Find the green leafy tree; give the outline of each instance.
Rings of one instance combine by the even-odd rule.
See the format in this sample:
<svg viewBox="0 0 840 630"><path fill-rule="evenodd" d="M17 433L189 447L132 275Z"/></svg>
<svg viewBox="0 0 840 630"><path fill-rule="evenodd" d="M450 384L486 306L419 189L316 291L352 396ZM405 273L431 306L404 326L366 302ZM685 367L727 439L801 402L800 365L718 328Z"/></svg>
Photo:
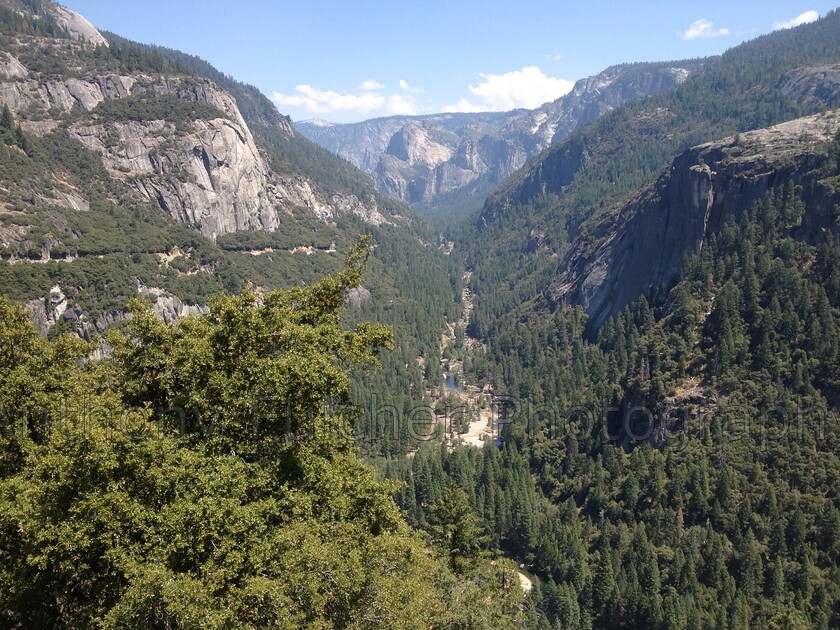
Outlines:
<svg viewBox="0 0 840 630"><path fill-rule="evenodd" d="M327 627L359 628L508 627L518 617L522 596L511 567L480 567L487 574L464 590L458 588L458 578L425 551L418 537L409 531L391 497L394 485L383 483L357 458L348 415L323 408L323 397L346 393L349 372L356 363L373 363L375 349L388 342L387 330L366 323L343 331L339 317L346 289L358 282L368 248L362 244L351 252L343 271L308 288L257 296L253 291L216 300L208 314L182 320L180 327L168 328L135 306L128 331L111 335L115 355L108 362L80 361L93 348L69 335L51 342L39 337L23 313L0 299L0 393L9 429L0 436L0 613L4 627L132 628ZM253 401L274 395L292 413L291 430L260 406L267 425L253 432ZM455 509L460 529L456 547L471 553L478 538L472 536L469 517ZM195 422L169 423L176 405L201 415ZM218 427L208 434L200 424L213 414ZM496 594L494 608L482 607L489 589Z"/></svg>
<svg viewBox="0 0 840 630"><path fill-rule="evenodd" d="M346 419L323 414L326 403L347 403L349 367L377 364L376 348L391 346L390 331L381 325L360 322L352 331L342 330L340 317L346 291L361 282L361 272L370 252L359 246L349 254L345 267L336 277L327 277L311 287L275 291L261 295L249 289L236 296L221 296L211 301L209 314L172 327L147 312L140 301L131 302L132 319L127 335L116 331L109 339L113 347L115 374L128 406L148 405L159 414L173 409L195 424L214 452L229 453L233 451L250 458L273 457L281 442L317 435L320 446L348 450Z"/></svg>

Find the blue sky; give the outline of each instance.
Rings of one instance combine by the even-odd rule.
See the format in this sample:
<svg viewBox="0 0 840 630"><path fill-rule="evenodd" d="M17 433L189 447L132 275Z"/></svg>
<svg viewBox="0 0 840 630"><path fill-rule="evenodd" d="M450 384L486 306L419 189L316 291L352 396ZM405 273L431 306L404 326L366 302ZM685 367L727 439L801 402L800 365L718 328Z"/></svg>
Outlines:
<svg viewBox="0 0 840 630"><path fill-rule="evenodd" d="M372 1L349 2L258 0L238 2L214 0L65 0L65 4L99 27L138 41L172 47L204 58L224 72L255 86L273 99L280 110L298 120L318 117L335 122L350 122L386 115L535 107L568 91L574 81L617 63L691 58L721 53L729 47L797 20L805 22L834 8L832 3L818 0L746 2L708 0L701 3L655 1L635 3L594 0L587 2L521 0L517 2L457 0L424 2Z"/></svg>

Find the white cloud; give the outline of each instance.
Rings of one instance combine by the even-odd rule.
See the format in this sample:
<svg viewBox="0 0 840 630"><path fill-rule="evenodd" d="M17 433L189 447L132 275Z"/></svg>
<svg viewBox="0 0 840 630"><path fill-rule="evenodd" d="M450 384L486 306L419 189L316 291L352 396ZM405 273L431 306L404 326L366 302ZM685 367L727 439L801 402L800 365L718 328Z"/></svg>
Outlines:
<svg viewBox="0 0 840 630"><path fill-rule="evenodd" d="M272 93L272 98L279 106L301 107L312 113L328 113L338 111L354 111L365 114L383 107L386 101L386 96L369 91L358 94L343 94L333 91L326 91L315 88L307 84L297 85L294 94L286 95L279 92Z"/></svg>
<svg viewBox="0 0 840 630"><path fill-rule="evenodd" d="M730 31L726 28L714 29L714 25L712 21L704 19L699 19L694 22L684 31L679 35L686 40L705 39L728 35Z"/></svg>
<svg viewBox="0 0 840 630"><path fill-rule="evenodd" d="M426 91L422 88L416 87L411 87L406 81L401 79L399 82L399 84L402 90L417 93L423 93Z"/></svg>
<svg viewBox="0 0 840 630"><path fill-rule="evenodd" d="M776 22L773 25L773 30L786 29L813 22L819 19L819 13L814 10L809 10L802 13L796 17L786 21Z"/></svg>
<svg viewBox="0 0 840 630"><path fill-rule="evenodd" d="M402 95L396 94L387 97L385 108L387 113L394 115L414 115L418 113L417 107L414 98L409 95Z"/></svg>
<svg viewBox="0 0 840 630"><path fill-rule="evenodd" d="M384 86L369 79L358 86L364 91L357 94L339 92L314 88L307 84L297 85L293 94L284 94L276 91L272 95L273 101L280 107L301 108L312 114L325 114L344 111L368 114L378 111L394 115L413 115L419 112L413 93L407 93L387 95L379 92ZM415 88L406 88L408 92L423 91Z"/></svg>
<svg viewBox="0 0 840 630"><path fill-rule="evenodd" d="M443 111L450 112L507 111L512 109L523 108L533 109L547 102L552 101L568 93L574 87L574 82L559 78L546 76L537 66L528 66L519 70L499 75L489 74L478 74L484 80L477 86L469 86L470 92L482 101L476 104L462 97L456 104L445 107Z"/></svg>
<svg viewBox="0 0 840 630"><path fill-rule="evenodd" d="M382 90L385 86L377 81L372 79L368 79L360 84L358 87L363 90L368 91Z"/></svg>
<svg viewBox="0 0 840 630"><path fill-rule="evenodd" d="M462 98L454 105L450 105L442 107L442 112L446 113L463 112L482 112L489 111L486 105L476 105L463 98Z"/></svg>
<svg viewBox="0 0 840 630"><path fill-rule="evenodd" d="M561 54L556 54L549 56L549 59L553 61L559 61L563 60L564 56Z"/></svg>

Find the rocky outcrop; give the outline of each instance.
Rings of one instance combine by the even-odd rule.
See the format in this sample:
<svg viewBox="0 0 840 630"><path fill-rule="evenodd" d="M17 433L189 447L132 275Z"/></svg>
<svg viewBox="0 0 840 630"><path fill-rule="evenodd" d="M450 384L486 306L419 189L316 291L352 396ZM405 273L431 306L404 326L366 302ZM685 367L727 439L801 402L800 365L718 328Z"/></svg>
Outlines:
<svg viewBox="0 0 840 630"><path fill-rule="evenodd" d="M368 288L360 286L348 290L345 295L345 299L346 303L356 308L360 307L371 299L372 295Z"/></svg>
<svg viewBox="0 0 840 630"><path fill-rule="evenodd" d="M64 6L49 1L35 2L20 0L0 0L0 5L22 14L30 15L38 19L46 19L51 21L53 25L65 33L73 40L95 45L109 46L108 42L96 28L84 17Z"/></svg>
<svg viewBox="0 0 840 630"><path fill-rule="evenodd" d="M831 108L840 106L840 64L826 64L817 66L801 68L786 74L781 87L781 92L788 97L810 108L816 105L820 105Z"/></svg>
<svg viewBox="0 0 840 630"><path fill-rule="evenodd" d="M69 330L88 342L102 334L113 324L130 320L130 313L126 310L117 310L103 313L92 319L80 307L69 305L61 287L57 284L51 289L48 297L40 298L28 302L23 306L42 335L46 335L52 327L62 321ZM209 312L206 306L187 305L179 298L159 288L144 286L138 279L137 284L138 295L150 301L150 310L168 324L175 324L183 317Z"/></svg>
<svg viewBox="0 0 840 630"><path fill-rule="evenodd" d="M7 104L26 131L43 135L64 123L71 135L90 149L99 152L112 176L128 183L172 218L195 227L211 239L236 230L276 230L292 212L306 212L323 221L331 221L341 215L354 214L375 225L387 222L373 199L361 199L349 194L324 195L304 177L277 174L271 169L231 95L210 80L186 76L123 75L112 73L54 79L31 73L13 56L4 52L0 62L0 92L0 103ZM103 102L130 98L155 100L166 98L209 105L217 110L219 115L186 121L138 119L132 115L123 119L100 115L98 108ZM77 209L83 208L86 202L71 198L57 190L49 201ZM66 43L69 53L74 42Z"/></svg>
<svg viewBox="0 0 840 630"><path fill-rule="evenodd" d="M0 60L0 79L4 73L13 80L0 83L0 100L10 108L25 129L42 134L43 123L47 112L51 110L66 114L75 108L90 111L106 99L123 98L130 95L136 79L132 77L113 74L105 74L82 78L69 78L62 80L42 80L31 75L16 58L7 54L8 62L4 63ZM32 111L40 113L37 120L30 120Z"/></svg>
<svg viewBox="0 0 840 630"><path fill-rule="evenodd" d="M92 117L71 126L71 132L88 147L101 153L105 164L115 176L126 180L176 220L199 227L202 233L212 238L236 230L258 229L273 230L279 225L278 207L305 206L315 196L304 186L271 187L271 170L260 154L248 127L241 118L231 97L207 81L185 87L179 82L169 81L165 84L151 84L145 89L156 94L197 100L214 106L228 117L193 120L187 126L164 120L136 121L118 121L104 125Z"/></svg>
<svg viewBox="0 0 840 630"><path fill-rule="evenodd" d="M467 191L466 206L470 206L470 187L475 189L474 206L482 200L477 196L501 182L538 152L613 108L635 99L667 90L680 83L702 67L702 62L682 62L678 64L630 64L611 67L598 75L578 81L571 93L535 110L518 110L502 113L444 114L427 116L382 118L355 124L335 125L320 120L298 123L297 128L306 136L373 175L380 192L412 204L431 205L441 196L460 191ZM485 185L479 188L471 186L481 178Z"/></svg>
<svg viewBox="0 0 840 630"><path fill-rule="evenodd" d="M126 276L137 279L137 295L148 298L154 312L169 324L204 309L181 299L200 300L219 285L212 281L196 290L189 279L170 284L174 277L210 273L231 289L251 270L235 269L241 258L150 214L154 205L175 220L195 228L210 239L239 230L287 230L283 238L252 237L256 240L289 242L288 253L322 251L307 243L323 241L316 233L337 234L339 218L352 214L371 224L411 223L412 216L401 216L399 204L387 203L387 218L376 203L379 198L361 173L349 172L343 162L295 134L289 120L255 89L225 76L204 62L183 54L115 39L109 50L91 46L102 44L80 19L45 0L0 0L0 5L28 15L28 27L7 36L0 57L0 108L7 104L23 131L3 152L15 158L0 188L0 247L4 265L19 265L7 280L38 278L60 282L45 297L42 280L23 287L27 310L41 332L69 330L88 340L128 317L128 311L112 306L123 302ZM163 287L180 295L142 284L138 278L152 279L153 253L158 255ZM63 20L59 26L72 37L52 37L51 11ZM279 284L287 269L255 273ZM211 254L180 260L180 246L191 252L194 248ZM350 298L360 304L371 297L362 289ZM298 278L296 261L286 276ZM339 178L329 171L333 165L342 170ZM38 20L51 28L37 29Z"/></svg>
<svg viewBox="0 0 840 630"><path fill-rule="evenodd" d="M452 159L457 147L452 136L441 139L433 139L429 128L412 123L408 123L398 130L391 138L385 152L380 158L376 172L376 178L379 190L392 197L406 201L421 203L426 202L434 195L437 188L437 179L436 168Z"/></svg>
<svg viewBox="0 0 840 630"><path fill-rule="evenodd" d="M684 258L699 252L708 237L720 229L724 222L749 208L769 191L782 189L791 183L808 189L805 220L793 236L814 242L827 230L838 230L838 191L818 183L820 158L813 153L815 143L828 140L840 129L840 111L799 119L769 128L697 146L680 155L656 183L627 205L596 220L583 230L566 256L546 295L552 304L581 305L590 317L590 325L596 328L632 301L662 286L669 287L677 281Z"/></svg>
<svg viewBox="0 0 840 630"><path fill-rule="evenodd" d="M0 52L0 79L18 79L25 78L29 73L16 57L6 52Z"/></svg>
<svg viewBox="0 0 840 630"><path fill-rule="evenodd" d="M451 147L433 139L428 130L415 124L408 123L391 137L386 153L411 166L418 165L433 167L452 158L454 151Z"/></svg>
<svg viewBox="0 0 840 630"><path fill-rule="evenodd" d="M54 285L51 290L48 297L32 300L26 303L24 307L30 318L36 326L42 335L46 335L50 328L56 324L62 317L67 310L67 304L66 297L59 285Z"/></svg>
<svg viewBox="0 0 840 630"><path fill-rule="evenodd" d="M69 9L61 5L49 3L48 7L48 11L55 21L57 25L73 39L86 42L95 45L99 45L108 46L108 42L94 26L90 22L80 15Z"/></svg>

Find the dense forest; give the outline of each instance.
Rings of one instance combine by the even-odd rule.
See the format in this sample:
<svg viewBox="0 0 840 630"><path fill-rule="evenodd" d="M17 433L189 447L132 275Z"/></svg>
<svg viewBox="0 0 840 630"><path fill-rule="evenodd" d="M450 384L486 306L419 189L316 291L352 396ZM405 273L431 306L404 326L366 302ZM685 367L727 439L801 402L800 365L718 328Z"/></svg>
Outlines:
<svg viewBox="0 0 840 630"><path fill-rule="evenodd" d="M702 63L703 70L671 91L617 108L546 151L509 179L468 222L438 232L401 204L378 195L363 173L301 137L265 96L193 56L108 35L109 47L71 42L40 0L5 0L0 8L0 45L44 81L120 71L215 83L230 92L274 172L305 178L326 195L352 195L376 205L389 220L376 225L349 213L326 220L296 207L275 231L236 231L211 239L167 217L70 132L77 122L93 116L102 126L162 119L177 132L228 115L211 105L137 90L86 110L0 112L0 477L0 626L14 628L488 628L579 629L834 628L840 626L840 244L836 208L814 208L817 188L831 201L840 188L840 134L825 144L803 140L804 185L776 177L758 202L737 207L682 263L677 280L637 299L596 329L582 308L553 302L546 293L572 243L599 240L599 218L619 212L680 153L693 145L838 106L829 92L795 87L810 67L840 62L840 14L754 40ZM57 285L73 312L112 318L110 329L84 333L65 317L41 335L21 305L46 298ZM441 430L440 413L470 397L490 409L490 438L478 449ZM150 312L156 298L137 299L142 285L203 309L170 325ZM814 229L817 210L830 219L828 228Z"/></svg>
<svg viewBox="0 0 840 630"><path fill-rule="evenodd" d="M835 483L838 476L840 305L838 290L840 240L832 233L813 246L792 237L804 218L803 190L791 187L769 195L713 236L701 254L685 262L681 282L652 305L643 297L587 339L581 311L515 313L516 325L492 331L485 356L474 355L471 378L501 383L516 408L502 409L501 448L422 449L410 462L382 461L383 473L407 484L396 497L413 525L427 528L429 508L452 482L461 488L484 527L489 547L518 558L542 578L540 590L529 600L532 627L660 627L665 628L834 627L840 617L840 500ZM820 169L828 181L837 182L840 135L826 150Z"/></svg>
<svg viewBox="0 0 840 630"><path fill-rule="evenodd" d="M208 314L182 320L179 327L169 327L137 301L128 328L109 335L113 350L109 360L80 363L93 347L68 333L50 342L39 336L20 308L0 301L0 401L3 411L0 438L0 613L4 627L218 628L237 627L455 628L516 626L522 595L512 563L485 559L471 534L479 527L462 512L455 490L435 508L436 532L427 545L406 526L390 495L393 489L357 458L350 418L324 409L323 398L346 399L351 368L377 364L376 349L392 345L389 328L364 321L349 330L340 325L345 291L358 286L369 250L362 244L351 249L343 270L308 287L258 294L251 290L213 300Z"/></svg>

